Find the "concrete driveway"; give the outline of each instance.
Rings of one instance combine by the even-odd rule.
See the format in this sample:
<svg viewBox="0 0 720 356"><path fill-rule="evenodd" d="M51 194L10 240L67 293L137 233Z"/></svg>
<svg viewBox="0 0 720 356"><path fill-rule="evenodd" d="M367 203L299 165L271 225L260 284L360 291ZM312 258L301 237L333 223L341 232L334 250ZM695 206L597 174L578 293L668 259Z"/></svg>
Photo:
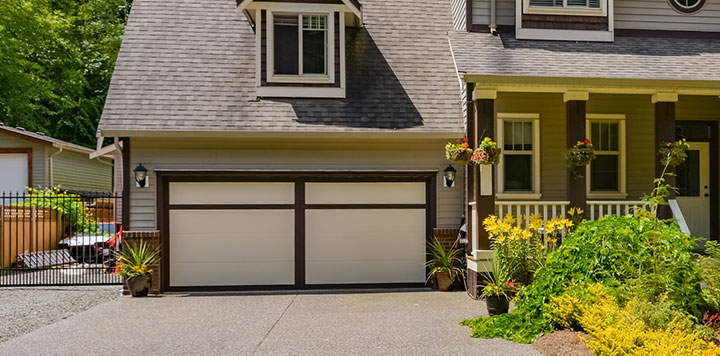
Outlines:
<svg viewBox="0 0 720 356"><path fill-rule="evenodd" d="M458 324L463 318L481 315L486 312L484 303L472 300L463 292L447 293L416 291L338 293L237 295L221 294L178 294L136 299L125 297L100 305L82 313L0 344L0 355L104 355L119 354L142 355L440 355L539 355L528 345L521 345L498 339L486 340L471 338L469 329Z"/></svg>

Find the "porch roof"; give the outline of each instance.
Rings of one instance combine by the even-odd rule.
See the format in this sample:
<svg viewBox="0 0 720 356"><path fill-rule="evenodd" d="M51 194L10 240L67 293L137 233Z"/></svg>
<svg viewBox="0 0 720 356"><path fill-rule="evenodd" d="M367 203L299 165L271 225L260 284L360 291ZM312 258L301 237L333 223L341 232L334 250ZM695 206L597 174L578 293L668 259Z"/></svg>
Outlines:
<svg viewBox="0 0 720 356"><path fill-rule="evenodd" d="M720 41L709 39L634 37L616 37L613 43L517 40L512 32L501 33L496 36L486 33L450 32L452 49L460 75L474 75L522 77L592 78L615 79L647 79L716 82L720 81Z"/></svg>

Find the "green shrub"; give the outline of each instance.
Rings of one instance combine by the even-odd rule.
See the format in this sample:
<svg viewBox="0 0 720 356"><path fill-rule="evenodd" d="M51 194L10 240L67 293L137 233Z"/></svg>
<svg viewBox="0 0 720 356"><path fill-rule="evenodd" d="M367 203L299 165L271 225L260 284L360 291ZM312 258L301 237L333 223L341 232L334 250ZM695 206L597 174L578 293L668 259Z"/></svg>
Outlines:
<svg viewBox="0 0 720 356"><path fill-rule="evenodd" d="M671 225L645 218L610 216L598 221L582 222L548 258L544 266L538 270L533 283L522 289L516 301L517 308L512 312L513 316L482 318L464 322L473 328L473 336L480 337L491 335L518 342L530 342L543 332L554 329L555 324L548 316L547 305L551 299L564 293L571 285L603 283L622 304L633 298L653 303L666 302L674 310L682 311L700 317L705 303L699 288L699 266L692 251L696 240L680 231L676 224ZM503 330L489 330L498 328Z"/></svg>
<svg viewBox="0 0 720 356"><path fill-rule="evenodd" d="M25 196L25 200L17 204L19 206L31 206L48 209L55 210L62 216L64 220L72 223L74 230L83 233L97 233L101 231L99 226L85 206L80 195L67 193L59 189L40 189L28 188L28 192Z"/></svg>

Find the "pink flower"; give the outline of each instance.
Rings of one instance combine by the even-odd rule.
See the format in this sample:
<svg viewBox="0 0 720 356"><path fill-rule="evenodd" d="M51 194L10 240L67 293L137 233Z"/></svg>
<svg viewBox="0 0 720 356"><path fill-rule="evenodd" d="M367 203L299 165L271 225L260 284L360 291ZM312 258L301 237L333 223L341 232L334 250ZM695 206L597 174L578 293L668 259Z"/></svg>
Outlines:
<svg viewBox="0 0 720 356"><path fill-rule="evenodd" d="M513 282L509 281L508 282L507 280L506 285L509 287L513 289L515 288L515 286Z"/></svg>

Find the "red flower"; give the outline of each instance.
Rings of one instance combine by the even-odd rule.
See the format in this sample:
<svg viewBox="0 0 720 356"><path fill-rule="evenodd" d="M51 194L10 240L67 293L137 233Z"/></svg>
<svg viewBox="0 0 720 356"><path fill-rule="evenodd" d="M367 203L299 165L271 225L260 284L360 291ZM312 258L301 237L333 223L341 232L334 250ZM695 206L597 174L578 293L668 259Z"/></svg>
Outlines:
<svg viewBox="0 0 720 356"><path fill-rule="evenodd" d="M460 139L458 139L455 141L459 143L460 141Z"/></svg>
<svg viewBox="0 0 720 356"><path fill-rule="evenodd" d="M671 147L672 143L670 142L668 142L667 145L667 147Z"/></svg>
<svg viewBox="0 0 720 356"><path fill-rule="evenodd" d="M590 140L586 138L586 139L582 142L586 145L590 144Z"/></svg>
<svg viewBox="0 0 720 356"><path fill-rule="evenodd" d="M509 287L513 289L515 288L515 286L513 282L509 281L508 282L507 280L506 285Z"/></svg>
<svg viewBox="0 0 720 356"><path fill-rule="evenodd" d="M466 142L469 140L467 138L463 138L463 141Z"/></svg>

